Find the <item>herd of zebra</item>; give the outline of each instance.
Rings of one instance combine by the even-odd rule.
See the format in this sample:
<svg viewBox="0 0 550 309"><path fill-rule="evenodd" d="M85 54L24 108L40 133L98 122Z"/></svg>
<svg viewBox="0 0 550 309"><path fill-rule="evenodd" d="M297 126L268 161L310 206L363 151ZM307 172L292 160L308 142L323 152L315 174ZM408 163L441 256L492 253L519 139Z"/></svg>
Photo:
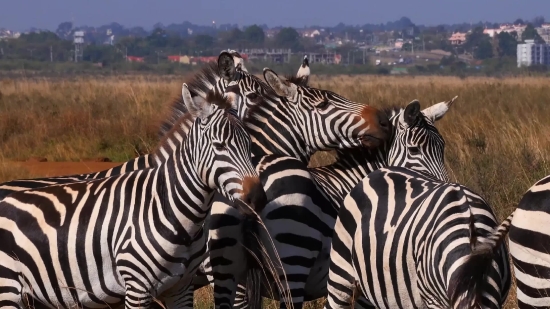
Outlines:
<svg viewBox="0 0 550 309"><path fill-rule="evenodd" d="M199 70L182 86L182 94L170 104L170 113L159 128L159 144L153 152L106 171L90 174L11 181L0 185L0 306L4 308L105 308L123 305L127 308L193 308L193 290L209 284L213 285L215 308L260 308L263 296L280 301L281 307L301 308L304 302L326 297L325 308L502 308L512 283L509 255L513 258L519 308L550 308L550 256L544 244L550 244L550 176L536 183L524 196L514 213L500 224L488 202L467 187L451 182L444 163L444 140L434 124L446 114L456 98L421 109L417 99L402 107L380 110L335 93L309 86L310 67L306 56L296 75L283 77L266 68L262 79L249 73L240 54L231 50L220 53L218 61ZM314 152L336 150L335 163L314 169L307 165Z"/></svg>

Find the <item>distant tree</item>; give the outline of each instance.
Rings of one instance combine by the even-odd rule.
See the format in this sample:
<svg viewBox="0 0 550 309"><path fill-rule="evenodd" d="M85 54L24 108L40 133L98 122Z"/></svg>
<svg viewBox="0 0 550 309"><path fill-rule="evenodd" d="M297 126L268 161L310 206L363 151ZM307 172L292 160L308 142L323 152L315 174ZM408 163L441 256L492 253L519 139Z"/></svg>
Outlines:
<svg viewBox="0 0 550 309"><path fill-rule="evenodd" d="M294 28L288 27L286 28L282 28L276 36L274 42L277 47L284 48L290 48L296 51L301 50L300 39L300 35Z"/></svg>
<svg viewBox="0 0 550 309"><path fill-rule="evenodd" d="M86 47L83 54L83 60L92 62L96 63L99 62L105 65L109 64L113 62L121 61L123 58L122 54L118 53L114 47L109 45L91 45Z"/></svg>
<svg viewBox="0 0 550 309"><path fill-rule="evenodd" d="M532 23L534 27L541 27L545 22L545 18L542 16L538 16L533 19Z"/></svg>
<svg viewBox="0 0 550 309"><path fill-rule="evenodd" d="M412 51L412 44L409 42L407 42L403 44L402 49L404 51Z"/></svg>
<svg viewBox="0 0 550 309"><path fill-rule="evenodd" d="M194 37L194 41L195 47L199 50L206 50L211 49L214 45L214 39L212 36L206 35L198 35Z"/></svg>
<svg viewBox="0 0 550 309"><path fill-rule="evenodd" d="M22 34L19 39L19 42L30 43L41 43L56 42L60 40L60 39L55 33L48 31L43 31L41 32L33 32L25 34Z"/></svg>
<svg viewBox="0 0 550 309"><path fill-rule="evenodd" d="M231 48L235 47L235 48L244 41L244 34L241 30L237 28L234 28L226 32L223 32L220 36L221 43L225 45L230 45Z"/></svg>
<svg viewBox="0 0 550 309"><path fill-rule="evenodd" d="M480 41L478 46L477 47L474 51L474 58L482 60L492 58L493 56L493 47L489 39L484 39Z"/></svg>
<svg viewBox="0 0 550 309"><path fill-rule="evenodd" d="M526 23L520 18L519 18L515 20L514 23L516 25L523 25Z"/></svg>
<svg viewBox="0 0 550 309"><path fill-rule="evenodd" d="M505 32L501 32L496 36L497 46L497 54L499 57L503 57L507 56L511 57L515 57L517 52L517 41L515 37L509 33Z"/></svg>
<svg viewBox="0 0 550 309"><path fill-rule="evenodd" d="M522 41L525 42L525 40L532 39L533 39L538 42L543 43L544 41L540 35L538 33L532 24L528 23L526 27L522 34Z"/></svg>
<svg viewBox="0 0 550 309"><path fill-rule="evenodd" d="M472 30L472 32L467 35L466 40L463 47L466 51L473 52L474 58L479 59L485 59L493 57L493 49L490 38L487 34L483 33L484 30L480 25Z"/></svg>
<svg viewBox="0 0 550 309"><path fill-rule="evenodd" d="M155 28L151 34L147 37L147 41L149 45L153 47L160 48L166 47L168 40L166 31L160 28Z"/></svg>
<svg viewBox="0 0 550 309"><path fill-rule="evenodd" d="M70 36L73 26L72 22L63 22L59 24L55 33L61 38L67 38Z"/></svg>
<svg viewBox="0 0 550 309"><path fill-rule="evenodd" d="M247 27L244 32L244 36L247 42L260 45L264 43L265 39L265 35L263 29L260 27L256 25L252 25L252 26Z"/></svg>

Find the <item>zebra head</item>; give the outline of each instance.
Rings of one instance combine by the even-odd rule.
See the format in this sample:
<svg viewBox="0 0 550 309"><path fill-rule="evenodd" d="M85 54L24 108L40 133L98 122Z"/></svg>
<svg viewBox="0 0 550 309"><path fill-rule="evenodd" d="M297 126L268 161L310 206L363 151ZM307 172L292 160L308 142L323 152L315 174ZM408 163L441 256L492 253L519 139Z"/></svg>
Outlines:
<svg viewBox="0 0 550 309"><path fill-rule="evenodd" d="M264 69L264 77L267 83L235 66L233 58L229 53L222 53L218 60L220 75L229 82L226 90L226 94L233 97L241 118L253 114L249 119L258 121L257 125L261 126L270 121L278 127L278 136L289 134L279 139L287 138L288 144L300 144L301 152L308 156L319 150L353 148L361 146L372 148L377 147L389 138L391 128L387 116L382 112L372 107L346 99L341 96L330 91L322 90L300 85L295 80L288 80L280 77L272 70ZM251 128L249 120L246 127Z"/></svg>
<svg viewBox="0 0 550 309"><path fill-rule="evenodd" d="M250 205L264 207L266 200L265 194L257 173L251 162L250 154L251 140L242 123L237 117L235 112L231 107L231 102L216 92L210 92L205 100L199 97L193 98L185 82L182 88L182 97L191 117L195 119L186 140L187 154L191 161L196 175L205 186L213 190L217 190L223 195L231 200L241 199Z"/></svg>
<svg viewBox="0 0 550 309"><path fill-rule="evenodd" d="M455 97L449 101L438 103L421 111L418 99L411 102L404 108L389 116L395 130L392 144L388 152L388 165L405 167L422 172L426 172L440 180L448 182L450 177L444 164L444 153L445 141L435 126L434 123L443 117L457 97Z"/></svg>

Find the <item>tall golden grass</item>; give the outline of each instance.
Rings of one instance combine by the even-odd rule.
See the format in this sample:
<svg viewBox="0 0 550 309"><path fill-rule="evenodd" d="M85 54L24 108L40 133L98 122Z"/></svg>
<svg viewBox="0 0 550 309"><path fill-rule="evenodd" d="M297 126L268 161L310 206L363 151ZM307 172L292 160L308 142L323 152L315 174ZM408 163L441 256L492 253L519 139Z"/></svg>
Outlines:
<svg viewBox="0 0 550 309"><path fill-rule="evenodd" d="M338 76L334 77L312 77L312 85L332 90L351 99L379 107L394 105L402 106L414 99L419 99L423 107L459 96L453 107L437 125L446 140L446 161L453 180L468 186L488 200L500 219L504 219L516 206L521 196L535 181L548 174L550 170L550 92L548 88L549 78L512 78L506 79L434 77L401 77ZM27 176L6 162L40 156L52 161L78 160L83 158L106 156L114 160L123 161L153 148L156 143L156 131L167 101L180 91L183 77L170 77L82 78L67 80L0 80L0 161L0 181ZM320 153L312 159L311 165L322 165L332 162L331 153ZM207 307L210 302L200 297L197 301ZM512 308L514 292L507 308Z"/></svg>

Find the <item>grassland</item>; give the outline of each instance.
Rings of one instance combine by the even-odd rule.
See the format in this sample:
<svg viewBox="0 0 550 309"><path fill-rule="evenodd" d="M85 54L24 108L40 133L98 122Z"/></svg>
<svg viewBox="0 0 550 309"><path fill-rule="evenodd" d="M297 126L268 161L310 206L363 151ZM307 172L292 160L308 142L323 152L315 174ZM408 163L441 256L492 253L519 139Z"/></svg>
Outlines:
<svg viewBox="0 0 550 309"><path fill-rule="evenodd" d="M414 99L419 99L423 107L458 96L460 97L438 126L446 141L446 162L453 180L469 186L488 200L502 220L515 208L524 191L540 178L550 173L550 93L547 78L512 78L508 79L431 77L410 77L336 76L336 77L312 77L313 85L340 93L351 99L379 107L394 105L402 106ZM114 161L122 161L154 149L156 142L156 131L167 101L180 92L183 76L156 77L82 78L67 80L0 80L0 181L29 176L8 162L15 160L24 160L30 157L45 157L50 161L76 161L85 158L108 157ZM332 162L331 153L322 153L312 159L311 165L322 165ZM207 305L207 298L200 297L201 308ZM513 291L508 309L513 307ZM201 295L208 295L202 290Z"/></svg>

